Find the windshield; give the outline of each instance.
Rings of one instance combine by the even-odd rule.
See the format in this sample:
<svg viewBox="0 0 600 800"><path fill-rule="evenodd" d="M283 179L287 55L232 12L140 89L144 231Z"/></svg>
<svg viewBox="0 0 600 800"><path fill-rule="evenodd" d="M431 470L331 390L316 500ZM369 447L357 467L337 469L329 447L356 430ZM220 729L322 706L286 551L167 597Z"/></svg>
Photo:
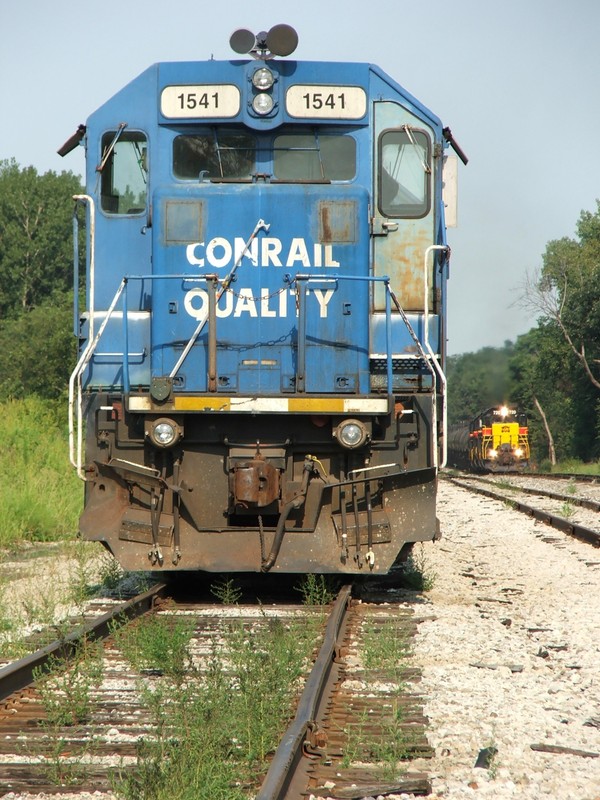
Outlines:
<svg viewBox="0 0 600 800"><path fill-rule="evenodd" d="M343 135L320 135L316 132L312 134L287 134L276 137L273 151L274 174L277 179L292 180L349 180L355 177L356 169L356 144L354 138Z"/></svg>
<svg viewBox="0 0 600 800"><path fill-rule="evenodd" d="M235 131L215 128L203 133L183 134L176 137L173 142L173 172L176 178L183 180L233 180L248 181L259 175L275 180L295 182L334 181L344 181L354 179L356 172L356 140L347 134L321 132L317 130L306 132L283 133L274 137L260 136L241 130Z"/></svg>
<svg viewBox="0 0 600 800"><path fill-rule="evenodd" d="M207 134L177 136L173 143L173 171L176 178L197 180L217 178L249 179L255 170L255 153L257 145L256 138L244 132L225 132L215 129Z"/></svg>

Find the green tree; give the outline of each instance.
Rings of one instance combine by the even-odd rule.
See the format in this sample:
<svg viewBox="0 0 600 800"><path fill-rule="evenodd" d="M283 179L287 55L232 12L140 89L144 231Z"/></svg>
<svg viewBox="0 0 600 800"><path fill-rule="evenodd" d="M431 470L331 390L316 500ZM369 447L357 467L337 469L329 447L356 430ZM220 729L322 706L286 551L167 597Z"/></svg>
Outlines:
<svg viewBox="0 0 600 800"><path fill-rule="evenodd" d="M511 400L509 362L515 348L510 341L506 341L503 348L486 347L474 353L468 353L450 357L447 364L448 382L448 416L450 424L470 419L482 410Z"/></svg>
<svg viewBox="0 0 600 800"><path fill-rule="evenodd" d="M64 292L71 287L73 258L72 229L73 195L82 192L80 178L69 172L63 172L59 175L51 171L39 176L34 167L20 168L14 160L0 161L0 317L14 316L38 305L57 291Z"/></svg>
<svg viewBox="0 0 600 800"><path fill-rule="evenodd" d="M516 372L520 374L518 381L522 391L540 404L547 421L545 435L535 438L546 443L550 432L554 438L558 459L574 457L587 461L598 458L600 449L600 200L594 212L582 211L576 227L576 237L566 237L548 242L539 274L527 277L522 304L540 314L537 330L531 332L528 339L519 342Z"/></svg>
<svg viewBox="0 0 600 800"><path fill-rule="evenodd" d="M55 293L51 298L32 309L0 323L0 396L17 399L35 394L44 398L58 398L65 395L70 374L76 362L76 339L72 331L72 294Z"/></svg>
<svg viewBox="0 0 600 800"><path fill-rule="evenodd" d="M552 323L557 333L566 343L572 360L579 365L589 382L596 390L600 390L600 201L597 201L596 213L582 211L577 226L577 239L565 238L548 242L543 258L541 274L527 279L523 303L541 314L541 324Z"/></svg>
<svg viewBox="0 0 600 800"><path fill-rule="evenodd" d="M536 328L518 338L509 366L511 381L511 398L528 413L530 441L533 459L538 462L548 458L552 460L552 447L557 459L563 459L574 456L585 459L593 456L594 438L584 435L585 428L591 423L593 429L593 415L594 403L588 404L592 388L586 381L577 364L573 363L571 352L556 325L551 322L541 322Z"/></svg>

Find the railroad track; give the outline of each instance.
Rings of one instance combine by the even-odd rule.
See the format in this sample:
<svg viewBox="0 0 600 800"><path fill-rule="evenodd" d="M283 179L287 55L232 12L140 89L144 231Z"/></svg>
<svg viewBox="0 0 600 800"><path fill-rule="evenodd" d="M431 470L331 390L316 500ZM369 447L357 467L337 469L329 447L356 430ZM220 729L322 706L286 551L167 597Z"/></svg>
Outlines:
<svg viewBox="0 0 600 800"><path fill-rule="evenodd" d="M98 616L92 617L85 623L77 624L70 633L36 650L31 654L0 668L0 704L13 694L26 687L32 683L36 672L44 669L52 659L69 659L85 639L105 639L116 621L133 619L151 610L157 600L165 595L167 587L162 583L157 583L149 589L124 602L113 605Z"/></svg>
<svg viewBox="0 0 600 800"><path fill-rule="evenodd" d="M260 636L260 629L276 630L290 620L324 620L323 608L292 605L212 606L156 600L165 594L165 586L157 586L126 604L116 608L41 651L0 670L0 797L9 792L54 793L105 792L139 763L140 743L153 735L156 720L140 700L140 682L157 687L162 679L162 669L134 669L126 665L114 622L149 611L168 620L189 620L194 629L191 648L196 674L208 674L223 646L224 631L234 623L243 627L244 641ZM247 795L261 800L308 797L356 798L394 791L428 794L431 784L421 767L432 754L426 740L421 701L415 689L418 676L406 661L406 652L417 624L409 609L385 595L385 604L367 593L361 601L352 598L351 586L345 586L334 604L311 672L306 676L294 719L282 738L258 794L258 783L247 782ZM53 722L42 684L51 663L77 656L82 644L103 638L103 683L92 691L93 709L84 721ZM364 653L383 640L396 649L390 655L405 664L392 674L380 665L370 666ZM69 702L68 694L78 681L60 684L58 705ZM409 765L416 759L419 768L398 770L396 761ZM220 662L229 671L230 655ZM382 753L380 743L386 742L389 753Z"/></svg>
<svg viewBox="0 0 600 800"><path fill-rule="evenodd" d="M390 682L389 669L370 670L358 653L365 652L364 641L367 635L392 636L400 647L407 646L417 627L412 613L396 603L358 602L351 601L351 586L344 586L336 600L320 652L302 695L296 716L282 739L256 800L295 800L302 797L342 798L349 800L390 793L410 793L416 796L430 794L431 786L428 776L424 772L398 770L386 772L381 763L384 754L377 749L381 742L396 742L397 752L389 754L394 762L431 758L432 752L425 737L426 720L423 716L420 697L413 690L402 688L404 682L417 680L418 675L408 667L400 667Z"/></svg>
<svg viewBox="0 0 600 800"><path fill-rule="evenodd" d="M566 534L596 547L600 547L600 500L577 496L574 491L556 492L543 488L538 484L548 476L535 476L536 486L526 485L527 477L502 476L501 480L468 475L457 477L444 473L442 477L468 490L510 505L514 509L526 514ZM584 509L587 513L584 521L576 520L573 511L573 507ZM537 497L537 504L525 503L520 499L522 495ZM568 487L574 489L573 476L562 476L563 481L569 481Z"/></svg>
<svg viewBox="0 0 600 800"><path fill-rule="evenodd" d="M24 657L0 668L0 782L0 796L10 792L55 792L65 790L64 782L73 777L67 747L61 755L56 753L53 764L50 754L51 740L57 733L56 729L51 730L43 724L47 715L36 687L36 681L58 663L67 664L86 643L99 642L107 638L115 625L138 618L152 610L166 593L166 584L159 583L125 602L113 604L107 609L103 602L100 612L74 627L70 632ZM90 764L86 764L86 780L96 787L104 783L102 773ZM85 738L85 733L77 726L73 726L63 740ZM72 699L64 697L64 703Z"/></svg>

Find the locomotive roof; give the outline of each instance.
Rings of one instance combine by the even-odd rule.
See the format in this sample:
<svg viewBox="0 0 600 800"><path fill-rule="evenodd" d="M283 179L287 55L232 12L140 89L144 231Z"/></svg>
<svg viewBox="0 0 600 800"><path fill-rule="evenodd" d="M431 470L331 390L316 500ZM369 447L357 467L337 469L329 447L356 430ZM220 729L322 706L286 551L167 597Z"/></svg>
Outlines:
<svg viewBox="0 0 600 800"><path fill-rule="evenodd" d="M114 113L117 107L122 104L124 111L134 113L137 106L143 104L147 110L148 96L158 97L164 87L174 83L223 82L240 80L239 67L264 66L273 68L286 83L312 83L325 86L339 84L343 86L362 86L368 93L374 82L378 99L397 100L434 129L441 135L442 124L440 119L428 108L378 66L367 62L303 61L273 59L265 62L252 59L218 60L203 61L156 62L126 84L90 115L88 121L99 121L108 112ZM366 124L367 115L364 120L353 124Z"/></svg>

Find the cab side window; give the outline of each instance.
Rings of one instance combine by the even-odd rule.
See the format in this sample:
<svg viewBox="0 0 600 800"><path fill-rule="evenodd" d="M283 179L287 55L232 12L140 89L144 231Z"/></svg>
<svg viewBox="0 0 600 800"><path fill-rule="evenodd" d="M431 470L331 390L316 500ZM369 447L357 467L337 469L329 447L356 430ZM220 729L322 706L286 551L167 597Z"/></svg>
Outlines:
<svg viewBox="0 0 600 800"><path fill-rule="evenodd" d="M147 137L142 131L108 131L102 136L101 183L101 209L109 214L124 215L144 213L146 209L148 176Z"/></svg>

